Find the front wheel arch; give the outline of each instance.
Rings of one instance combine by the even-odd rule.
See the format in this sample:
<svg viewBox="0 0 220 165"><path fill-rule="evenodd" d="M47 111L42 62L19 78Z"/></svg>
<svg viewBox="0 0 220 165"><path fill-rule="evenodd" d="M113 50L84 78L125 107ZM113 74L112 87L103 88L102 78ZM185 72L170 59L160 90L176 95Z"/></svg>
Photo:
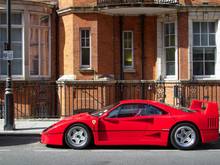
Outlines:
<svg viewBox="0 0 220 165"><path fill-rule="evenodd" d="M76 124L84 125L86 127L88 127L86 128L90 131L91 137L91 144L95 143L94 142L94 137L92 129L86 124L81 122L76 122L74 123L70 123L65 129L63 133L63 144L64 146L68 146L65 141L65 135L68 129L72 126Z"/></svg>

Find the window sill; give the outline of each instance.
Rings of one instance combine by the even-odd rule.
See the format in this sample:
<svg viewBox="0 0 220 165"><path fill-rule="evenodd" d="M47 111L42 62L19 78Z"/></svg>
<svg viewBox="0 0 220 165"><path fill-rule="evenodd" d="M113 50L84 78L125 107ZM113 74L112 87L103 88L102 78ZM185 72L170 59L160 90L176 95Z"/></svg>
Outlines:
<svg viewBox="0 0 220 165"><path fill-rule="evenodd" d="M220 80L220 77L219 76L211 75L209 76L193 76L193 80Z"/></svg>
<svg viewBox="0 0 220 165"><path fill-rule="evenodd" d="M82 73L94 73L96 71L94 69L90 68L81 68L78 70Z"/></svg>
<svg viewBox="0 0 220 165"><path fill-rule="evenodd" d="M123 72L126 73L136 73L136 69L130 68L124 68Z"/></svg>

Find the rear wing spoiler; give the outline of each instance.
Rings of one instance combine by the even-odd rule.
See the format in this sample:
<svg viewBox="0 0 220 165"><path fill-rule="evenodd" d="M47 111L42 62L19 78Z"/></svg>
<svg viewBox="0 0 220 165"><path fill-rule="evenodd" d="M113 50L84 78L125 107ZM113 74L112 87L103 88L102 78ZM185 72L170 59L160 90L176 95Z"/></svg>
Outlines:
<svg viewBox="0 0 220 165"><path fill-rule="evenodd" d="M189 108L193 110L200 111L198 112L202 112L206 115L219 116L218 104L216 102L212 102L201 100L203 101L199 100L192 100L191 104Z"/></svg>

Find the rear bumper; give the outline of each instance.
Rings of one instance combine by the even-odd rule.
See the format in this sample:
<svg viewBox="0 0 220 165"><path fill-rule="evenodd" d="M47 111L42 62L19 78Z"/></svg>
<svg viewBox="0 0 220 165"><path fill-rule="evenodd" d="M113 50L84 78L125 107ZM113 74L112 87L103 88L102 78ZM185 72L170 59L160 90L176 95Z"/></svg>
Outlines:
<svg viewBox="0 0 220 165"><path fill-rule="evenodd" d="M42 144L53 145L63 145L63 135L62 133L58 134L52 134L42 133L41 138L41 142Z"/></svg>
<svg viewBox="0 0 220 165"><path fill-rule="evenodd" d="M219 130L217 129L213 129L211 130L202 130L201 133L202 143L206 143L218 141L219 135Z"/></svg>

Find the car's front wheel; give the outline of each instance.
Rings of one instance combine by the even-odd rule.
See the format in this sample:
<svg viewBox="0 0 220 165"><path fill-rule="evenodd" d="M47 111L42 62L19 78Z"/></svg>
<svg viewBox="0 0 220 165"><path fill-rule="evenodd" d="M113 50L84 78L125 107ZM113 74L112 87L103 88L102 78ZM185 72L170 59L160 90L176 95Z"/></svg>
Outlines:
<svg viewBox="0 0 220 165"><path fill-rule="evenodd" d="M195 127L195 126L189 123L182 123L175 126L171 133L170 138L171 143L175 148L183 150L187 150L195 148L198 144L199 142L199 135L198 131Z"/></svg>
<svg viewBox="0 0 220 165"><path fill-rule="evenodd" d="M83 149L89 146L89 145L91 141L91 135L90 131L85 125L81 124L73 124L73 125L69 127L65 133L65 141L68 146L73 149Z"/></svg>

